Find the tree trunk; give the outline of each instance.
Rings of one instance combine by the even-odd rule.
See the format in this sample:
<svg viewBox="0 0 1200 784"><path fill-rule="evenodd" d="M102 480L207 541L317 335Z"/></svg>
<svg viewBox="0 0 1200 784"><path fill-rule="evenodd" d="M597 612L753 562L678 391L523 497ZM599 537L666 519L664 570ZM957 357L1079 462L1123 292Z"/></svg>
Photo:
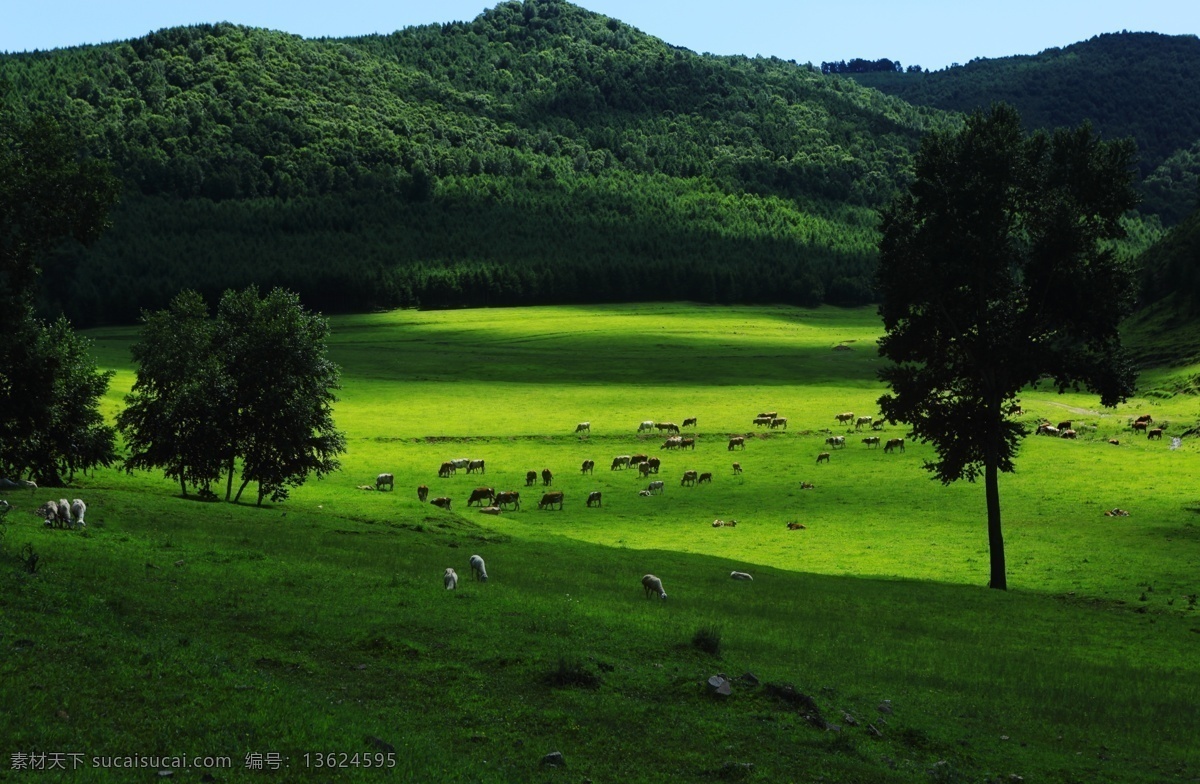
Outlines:
<svg viewBox="0 0 1200 784"><path fill-rule="evenodd" d="M187 497L186 482L181 472L180 479L182 496L186 498Z"/></svg>
<svg viewBox="0 0 1200 784"><path fill-rule="evenodd" d="M990 589L1007 590L1004 547L1001 525L1000 503L998 489L998 470L995 459L988 455L985 466L985 486L987 510L991 576L989 582Z"/></svg>
<svg viewBox="0 0 1200 784"><path fill-rule="evenodd" d="M245 488L249 485L250 479L245 479L240 486L238 491L234 499L234 502L237 503L240 501L240 497Z"/></svg>
<svg viewBox="0 0 1200 784"><path fill-rule="evenodd" d="M231 454L228 464L228 471L227 486L225 500L227 503L230 499L234 473L234 468L235 456Z"/></svg>
<svg viewBox="0 0 1200 784"><path fill-rule="evenodd" d="M263 483L260 481L258 486L257 501L256 505L261 507L262 502L264 495L263 487Z"/></svg>

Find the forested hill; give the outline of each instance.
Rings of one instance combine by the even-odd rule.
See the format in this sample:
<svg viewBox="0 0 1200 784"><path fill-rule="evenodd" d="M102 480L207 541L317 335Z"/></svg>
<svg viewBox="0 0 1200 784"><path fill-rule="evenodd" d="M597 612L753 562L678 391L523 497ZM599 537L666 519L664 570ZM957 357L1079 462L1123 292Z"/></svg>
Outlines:
<svg viewBox="0 0 1200 784"><path fill-rule="evenodd" d="M0 57L0 98L4 110L49 112L79 132L87 149L112 160L128 189L110 232L91 250L65 249L47 265L48 302L81 324L131 320L141 307L161 307L182 286L211 294L250 282L292 286L314 308L352 310L405 305L464 305L686 298L708 301L864 302L871 297L876 207L896 192L923 132L954 119L779 59L707 56L679 49L619 22L559 0L502 3L470 22L407 29L387 36L320 41L224 24L167 29L130 42Z"/></svg>
<svg viewBox="0 0 1200 784"><path fill-rule="evenodd" d="M1145 182L1143 210L1160 214L1169 224L1184 218L1194 206L1200 180L1200 66L1200 37L1125 32L1101 35L1066 47L1048 49L1036 55L976 60L934 72L889 72L847 73L846 77L920 105L965 113L1000 100L1014 105L1030 128L1076 126L1088 119L1105 138L1132 136L1138 143Z"/></svg>

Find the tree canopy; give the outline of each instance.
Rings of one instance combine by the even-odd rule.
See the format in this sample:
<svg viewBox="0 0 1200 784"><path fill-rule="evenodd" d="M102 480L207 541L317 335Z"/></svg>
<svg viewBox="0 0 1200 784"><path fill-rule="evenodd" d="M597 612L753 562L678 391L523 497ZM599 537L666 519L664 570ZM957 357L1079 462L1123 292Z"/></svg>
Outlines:
<svg viewBox="0 0 1200 784"><path fill-rule="evenodd" d="M985 476L992 587L1004 589L1006 584L997 472L1012 472L1019 441L1028 431L1015 417L1021 389L1049 375L1060 390L1080 385L1099 394L1102 405L1113 406L1133 392L1134 373L1121 348L1117 325L1132 307L1137 285L1133 265L1115 254L1110 243L1122 233L1121 218L1137 201L1132 187L1135 150L1131 141L1101 142L1089 126L1025 136L1018 111L1002 104L970 116L961 132L932 134L922 143L911 188L883 212L878 281L885 334L878 350L891 364L879 373L892 389L878 401L888 420L908 423L915 438L933 444L938 458L925 466L943 483Z"/></svg>

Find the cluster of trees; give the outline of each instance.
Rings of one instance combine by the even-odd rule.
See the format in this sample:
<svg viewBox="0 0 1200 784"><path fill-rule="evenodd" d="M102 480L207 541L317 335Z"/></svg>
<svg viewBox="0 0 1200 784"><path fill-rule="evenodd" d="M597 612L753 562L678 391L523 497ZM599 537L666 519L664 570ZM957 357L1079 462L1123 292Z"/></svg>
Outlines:
<svg viewBox="0 0 1200 784"><path fill-rule="evenodd" d="M1123 32L1102 35L1065 47L1048 49L1036 55L974 60L967 64L927 73L918 79L879 72L852 74L854 80L915 104L966 113L1001 100L1019 109L1028 130L1073 127L1087 120L1107 139L1132 137L1138 144L1140 173L1150 181L1143 190L1143 210L1159 215L1168 225L1182 219L1195 208L1197 192L1194 185L1200 172L1200 159L1194 149L1200 138L1200 104L1193 99L1200 91L1200 40L1197 36Z"/></svg>
<svg viewBox="0 0 1200 784"><path fill-rule="evenodd" d="M1191 321L1200 315L1200 209L1196 209L1141 257L1140 262L1145 272L1146 284L1144 292L1147 302L1170 299L1169 305L1175 312L1177 321Z"/></svg>
<svg viewBox="0 0 1200 784"><path fill-rule="evenodd" d="M86 259L87 273L46 296L48 312L68 312L77 325L130 320L144 307L164 307L181 287L196 288L212 302L221 290L257 282L284 283L312 307L333 308L622 300L642 298L648 276L662 295L714 301L862 302L871 300L875 210L893 196L906 176L921 133L957 121L775 58L717 57L685 51L561 0L503 3L470 22L412 28L385 36L316 40L224 24L168 29L125 43L0 57L0 101L15 109L51 112L79 130L86 149L111 159L127 190L111 235L92 249L66 248L58 258L67 267Z"/></svg>
<svg viewBox="0 0 1200 784"><path fill-rule="evenodd" d="M254 288L224 293L213 319L199 294L182 291L167 309L146 315L141 339L131 351L139 367L136 381L117 422L130 453L123 462L126 470L162 468L165 476L178 481L185 497L189 483L204 497L216 497L211 485L226 477L225 500L230 500L235 474L241 469L235 503L252 481L257 483L257 501L281 501L311 473L319 477L339 469L338 455L345 450L345 435L335 429L331 412L340 372L327 358L328 323L323 317L305 311L294 294L277 288L261 299Z"/></svg>
<svg viewBox="0 0 1200 784"><path fill-rule="evenodd" d="M826 74L854 74L883 72L888 73L923 73L923 68L918 65L909 65L906 70L900 62L884 58L877 60L868 60L860 58L854 58L849 61L830 61L821 63L821 73Z"/></svg>

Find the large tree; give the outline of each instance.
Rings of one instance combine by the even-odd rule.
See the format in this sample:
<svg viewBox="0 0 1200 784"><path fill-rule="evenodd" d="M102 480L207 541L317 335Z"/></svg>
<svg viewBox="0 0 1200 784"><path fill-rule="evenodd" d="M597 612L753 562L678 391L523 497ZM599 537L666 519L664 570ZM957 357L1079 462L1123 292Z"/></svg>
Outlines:
<svg viewBox="0 0 1200 784"><path fill-rule="evenodd" d="M165 475L178 481L185 496L189 482L205 493L225 474L227 501L240 463L242 480L235 501L252 481L258 484L257 503L268 497L277 501L287 497L288 487L302 484L310 473L321 476L339 468L337 457L345 448L345 436L334 428L332 409L340 373L327 356L328 321L305 310L295 294L277 288L262 298L254 288L225 292L212 319L200 295L187 290L176 297L169 310L146 314L141 340L132 348L139 375L117 422L130 448L126 470L162 468Z"/></svg>
<svg viewBox="0 0 1200 784"><path fill-rule="evenodd" d="M0 110L0 337L0 473L31 474L41 481L58 482L60 473L106 464L114 457L113 432L99 415L99 400L106 390L109 376L98 371L88 352L87 343L72 333L65 321L48 325L35 316L35 299L45 255L65 242L91 243L106 226L106 214L117 198L118 184L103 162L79 156L76 141L52 119L22 117Z"/></svg>
<svg viewBox="0 0 1200 784"><path fill-rule="evenodd" d="M1029 432L1016 417L1020 390L1048 375L1060 391L1081 386L1099 394L1102 405L1113 406L1132 393L1135 374L1120 345L1118 325L1131 308L1136 285L1133 265L1117 256L1109 242L1122 234L1120 219L1137 201L1133 188L1134 144L1128 140L1101 142L1089 126L1025 136L1017 111L1002 104L970 116L961 131L933 133L922 141L911 187L883 212L878 283L885 334L878 350L893 363L879 373L892 389L878 400L887 420L909 424L913 438L932 444L938 458L925 465L942 483L984 477L991 564L990 587L1007 589L997 474L1012 471L1019 440Z"/></svg>

